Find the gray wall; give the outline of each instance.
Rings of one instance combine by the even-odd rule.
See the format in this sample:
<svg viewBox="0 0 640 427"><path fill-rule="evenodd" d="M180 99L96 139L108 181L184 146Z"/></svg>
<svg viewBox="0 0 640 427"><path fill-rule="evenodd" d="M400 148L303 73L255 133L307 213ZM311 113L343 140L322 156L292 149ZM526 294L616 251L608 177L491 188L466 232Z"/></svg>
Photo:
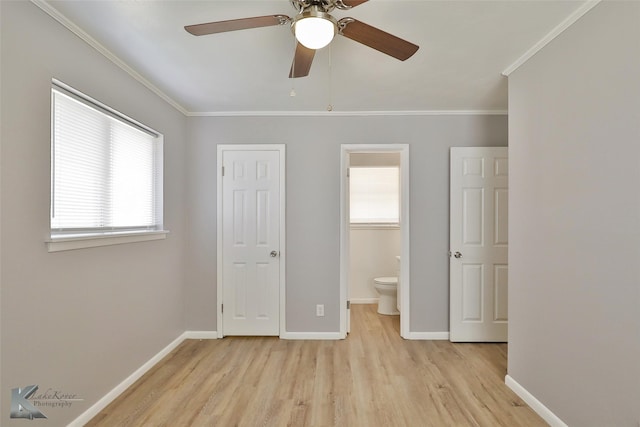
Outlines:
<svg viewBox="0 0 640 427"><path fill-rule="evenodd" d="M570 426L637 426L640 416L640 220L640 2L602 2L509 77L510 198L509 297L509 375Z"/></svg>
<svg viewBox="0 0 640 427"><path fill-rule="evenodd" d="M287 265L286 278L287 290L286 327L289 332L339 332L339 266L340 144L410 143L411 263L411 330L418 332L439 332L448 330L449 146L505 146L507 141L507 116L448 116L328 117L194 117L189 119L188 171L189 241L187 252L187 281L185 285L186 325L190 330L216 330L215 302L216 298L216 144L253 143L283 143L287 145ZM315 317L315 304L325 304L325 317Z"/></svg>
<svg viewBox="0 0 640 427"><path fill-rule="evenodd" d="M9 420L11 388L39 384L41 392L51 388L78 395L85 399L69 408L43 408L49 426L62 426L75 418L167 345L184 331L183 307L184 199L183 195L185 118L31 3L1 1L1 148L2 152L1 177L1 265L2 383L0 387L2 402L0 425L4 426L25 425L25 420ZM49 230L50 170L50 85L53 76L163 133L165 137L165 225L172 233L164 240L54 253L48 253L44 243Z"/></svg>

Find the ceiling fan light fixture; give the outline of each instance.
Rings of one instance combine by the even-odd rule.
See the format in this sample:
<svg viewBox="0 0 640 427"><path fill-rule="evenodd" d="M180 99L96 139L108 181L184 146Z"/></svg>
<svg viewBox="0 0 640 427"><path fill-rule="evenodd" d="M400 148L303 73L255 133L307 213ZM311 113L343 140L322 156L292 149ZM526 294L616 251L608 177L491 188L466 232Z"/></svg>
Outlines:
<svg viewBox="0 0 640 427"><path fill-rule="evenodd" d="M334 37L337 31L337 24L334 18L327 13L317 10L310 10L297 16L293 23L293 31L298 42L310 49L320 49L328 45Z"/></svg>

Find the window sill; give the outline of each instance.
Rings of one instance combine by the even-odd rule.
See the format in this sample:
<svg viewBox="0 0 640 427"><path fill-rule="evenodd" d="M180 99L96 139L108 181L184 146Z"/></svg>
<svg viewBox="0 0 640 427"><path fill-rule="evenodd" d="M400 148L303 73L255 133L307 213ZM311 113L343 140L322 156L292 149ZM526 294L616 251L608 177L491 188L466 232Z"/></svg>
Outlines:
<svg viewBox="0 0 640 427"><path fill-rule="evenodd" d="M149 232L108 234L100 235L92 235L68 237L56 237L46 241L48 252L55 252L96 247L138 242L157 240L165 239L169 231L164 230Z"/></svg>
<svg viewBox="0 0 640 427"><path fill-rule="evenodd" d="M350 226L351 229L400 229L400 225L396 223L351 223Z"/></svg>

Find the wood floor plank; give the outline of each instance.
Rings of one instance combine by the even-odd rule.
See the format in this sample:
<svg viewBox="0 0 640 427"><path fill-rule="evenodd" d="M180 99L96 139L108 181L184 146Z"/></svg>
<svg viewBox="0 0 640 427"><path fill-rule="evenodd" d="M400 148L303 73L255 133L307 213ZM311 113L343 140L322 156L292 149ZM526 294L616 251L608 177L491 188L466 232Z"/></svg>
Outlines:
<svg viewBox="0 0 640 427"><path fill-rule="evenodd" d="M186 340L89 422L87 426L354 426L491 426L528 427L547 425L504 384L507 361L507 346L503 344L459 344L446 341L406 341L399 336L399 317L378 315L375 305L352 305L351 333L346 340L328 341L289 341L271 337L228 337L221 340Z"/></svg>

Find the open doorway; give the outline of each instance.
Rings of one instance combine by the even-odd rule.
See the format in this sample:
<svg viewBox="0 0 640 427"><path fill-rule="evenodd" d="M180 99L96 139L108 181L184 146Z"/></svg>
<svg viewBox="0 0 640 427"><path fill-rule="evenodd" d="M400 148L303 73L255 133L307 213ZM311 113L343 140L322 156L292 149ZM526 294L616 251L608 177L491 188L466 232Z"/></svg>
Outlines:
<svg viewBox="0 0 640 427"><path fill-rule="evenodd" d="M400 335L407 339L410 329L409 230L409 146L405 144L341 145L341 265L340 294L341 300L340 321L341 335L346 336L350 329L350 301L352 290L349 285L359 286L356 302L370 302L377 303L378 294L373 288L373 278L366 279L367 272L354 277L353 262L363 262L353 259L353 243L366 246L368 239L370 247L387 239L388 247L365 256L378 257L381 270L372 275L382 274L398 278L397 296L400 319ZM385 181L395 179L399 188L399 201L396 213L382 210L368 219L364 213L355 219L351 218L350 202L351 198L350 183L351 179L349 175L357 169L358 174L366 175L370 172L381 172L380 177ZM372 262L378 264L377 260L368 260Z"/></svg>

